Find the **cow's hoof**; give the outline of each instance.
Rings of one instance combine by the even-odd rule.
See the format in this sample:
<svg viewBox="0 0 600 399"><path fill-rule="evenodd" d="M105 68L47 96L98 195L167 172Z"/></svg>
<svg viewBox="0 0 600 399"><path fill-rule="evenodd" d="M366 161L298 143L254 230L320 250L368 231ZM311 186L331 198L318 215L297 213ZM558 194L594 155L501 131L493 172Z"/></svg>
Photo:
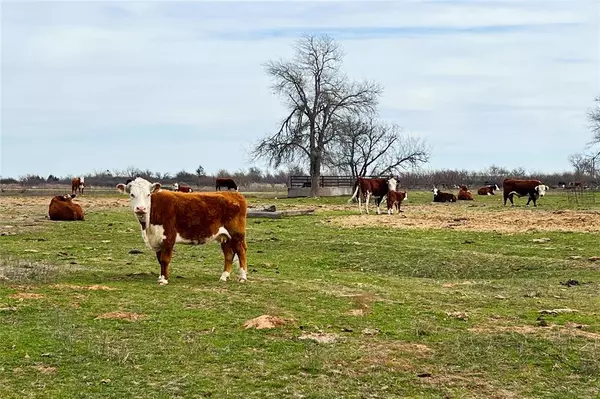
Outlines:
<svg viewBox="0 0 600 399"><path fill-rule="evenodd" d="M244 283L248 280L246 278L242 278L240 277L238 281L240 282L238 283Z"/></svg>
<svg viewBox="0 0 600 399"><path fill-rule="evenodd" d="M168 280L163 276L161 275L158 279L158 284L162 286L166 285L168 284Z"/></svg>
<svg viewBox="0 0 600 399"><path fill-rule="evenodd" d="M230 273L225 271L221 274L220 281L225 282L226 282L230 275Z"/></svg>

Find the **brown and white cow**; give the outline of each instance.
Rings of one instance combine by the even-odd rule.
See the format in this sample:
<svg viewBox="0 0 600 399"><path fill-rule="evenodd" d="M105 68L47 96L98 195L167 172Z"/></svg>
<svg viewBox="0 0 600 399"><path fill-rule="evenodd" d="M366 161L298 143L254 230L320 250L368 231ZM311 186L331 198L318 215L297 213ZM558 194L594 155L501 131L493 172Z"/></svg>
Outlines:
<svg viewBox="0 0 600 399"><path fill-rule="evenodd" d="M187 193L189 192L193 192L193 189L189 186L185 184L181 184L175 183L173 185L173 190L175 191Z"/></svg>
<svg viewBox="0 0 600 399"><path fill-rule="evenodd" d="M472 200L474 199L471 192L469 191L467 186L465 185L461 185L459 191L457 195L457 199L460 200Z"/></svg>
<svg viewBox="0 0 600 399"><path fill-rule="evenodd" d="M60 221L69 221L84 220L84 216L82 208L79 204L73 202L72 199L76 197L76 194L59 196L53 197L49 205L49 210L48 215L51 220Z"/></svg>
<svg viewBox="0 0 600 399"><path fill-rule="evenodd" d="M85 187L85 183L83 175L72 179L72 194L77 194L78 191L80 195L82 195Z"/></svg>
<svg viewBox="0 0 600 399"><path fill-rule="evenodd" d="M405 191L388 191L387 198L387 204L388 214L393 214L395 208L398 212L398 214L402 212L401 208L401 204L404 200L408 201L407 192Z"/></svg>
<svg viewBox="0 0 600 399"><path fill-rule="evenodd" d="M236 192L210 193L185 193L162 190L160 183L151 183L139 177L127 184L118 184L117 189L123 193L129 194L130 205L141 227L142 238L148 247L155 251L162 270L158 280L159 285L168 284L169 268L175 243L200 244L213 240L220 242L224 257L224 270L220 279L225 282L231 274L233 261L236 256L240 264L240 282L247 280L246 242L246 224L247 202L244 196Z"/></svg>
<svg viewBox="0 0 600 399"><path fill-rule="evenodd" d="M365 208L367 215L369 212L368 208L370 197L372 196L376 197L377 214L380 214L380 204L389 191L395 191L397 186L397 181L392 176L388 179L382 178L363 178L359 177L355 182L353 196L348 200L348 204L358 197L358 204L360 213L362 214L362 208L361 199L365 197Z"/></svg>
<svg viewBox="0 0 600 399"><path fill-rule="evenodd" d="M433 193L433 202L456 202L457 200L457 196L452 193L448 193L439 191L435 186L432 191Z"/></svg>
<svg viewBox="0 0 600 399"><path fill-rule="evenodd" d="M237 191L238 187L234 180L230 178L217 178L215 184L215 190L220 191L221 191L221 187L226 187L228 191L229 190L232 189Z"/></svg>
<svg viewBox="0 0 600 399"><path fill-rule="evenodd" d="M496 183L492 185L487 185L478 189L477 194L480 195L495 195L495 191L499 191L500 190Z"/></svg>
<svg viewBox="0 0 600 399"><path fill-rule="evenodd" d="M517 197L528 196L528 200L526 206L529 206L529 202L533 201L534 206L537 206L536 202L538 198L543 197L548 189L550 188L538 180L505 179L503 182L503 195L504 205L506 205L507 199L510 200L512 206L514 206L513 198L516 194Z"/></svg>

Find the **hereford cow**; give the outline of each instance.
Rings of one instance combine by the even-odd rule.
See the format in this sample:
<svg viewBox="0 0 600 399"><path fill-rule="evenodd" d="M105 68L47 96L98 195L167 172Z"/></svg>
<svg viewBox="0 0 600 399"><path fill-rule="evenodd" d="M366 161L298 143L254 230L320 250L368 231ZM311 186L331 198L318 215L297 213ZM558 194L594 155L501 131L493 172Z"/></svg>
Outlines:
<svg viewBox="0 0 600 399"><path fill-rule="evenodd" d="M82 207L78 204L73 202L72 198L76 198L76 194L68 195L53 197L50 203L48 215L51 220L62 221L69 221L84 220L84 217Z"/></svg>
<svg viewBox="0 0 600 399"><path fill-rule="evenodd" d="M529 180L505 179L503 182L503 193L504 205L506 205L507 199L510 200L512 206L514 206L513 198L516 194L517 197L528 196L528 200L526 206L529 206L529 202L533 201L534 206L537 206L536 202L538 198L543 197L549 188L540 181L538 180Z"/></svg>
<svg viewBox="0 0 600 399"><path fill-rule="evenodd" d="M193 192L193 189L189 186L185 184L183 184L179 185L178 183L174 183L173 186L173 190L186 193Z"/></svg>
<svg viewBox="0 0 600 399"><path fill-rule="evenodd" d="M216 179L215 188L216 190L221 191L221 187L226 187L228 191L229 190L232 189L237 191L238 187L234 180L230 178L218 178Z"/></svg>
<svg viewBox="0 0 600 399"><path fill-rule="evenodd" d="M458 200L457 199L456 195L439 191L438 189L434 187L432 191L433 193L433 202L455 202Z"/></svg>
<svg viewBox="0 0 600 399"><path fill-rule="evenodd" d="M387 204L388 214L393 214L395 208L399 213L404 212L400 208L403 200L409 201L408 200L406 191L388 191L387 198Z"/></svg>
<svg viewBox="0 0 600 399"><path fill-rule="evenodd" d="M492 185L487 185L478 189L477 194L480 195L495 195L495 191L499 191L499 188L496 183Z"/></svg>
<svg viewBox="0 0 600 399"><path fill-rule="evenodd" d="M377 214L380 214L380 204L389 191L395 191L397 186L397 181L392 176L388 179L380 178L363 178L359 177L354 184L354 189L353 196L348 200L348 204L358 197L358 204L360 213L362 214L362 208L361 199L365 197L365 208L367 215L369 212L368 208L370 197L372 196L376 197Z"/></svg>
<svg viewBox="0 0 600 399"><path fill-rule="evenodd" d="M77 194L78 191L80 195L82 195L85 187L84 177L82 175L81 177L77 177L72 179L72 194Z"/></svg>
<svg viewBox="0 0 600 399"><path fill-rule="evenodd" d="M151 183L142 178L138 178L127 184L118 184L117 188L120 192L128 194L131 208L140 224L142 237L148 247L155 251L162 270L158 280L159 285L168 284L169 268L175 243L200 244L213 240L220 242L224 257L224 270L220 279L225 282L231 274L233 261L236 256L240 264L240 282L247 281L247 268L246 257L247 245L245 240L247 203L243 195L236 192L214 193L185 193L162 190L160 183Z"/></svg>
<svg viewBox="0 0 600 399"><path fill-rule="evenodd" d="M469 191L467 186L465 185L461 185L458 193L457 198L459 200L473 200L473 197L471 192Z"/></svg>

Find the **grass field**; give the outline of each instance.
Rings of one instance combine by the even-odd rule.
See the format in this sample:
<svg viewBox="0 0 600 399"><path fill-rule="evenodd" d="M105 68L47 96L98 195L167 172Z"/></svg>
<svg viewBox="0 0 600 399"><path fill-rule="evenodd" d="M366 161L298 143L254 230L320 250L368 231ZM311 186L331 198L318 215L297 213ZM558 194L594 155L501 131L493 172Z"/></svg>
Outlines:
<svg viewBox="0 0 600 399"><path fill-rule="evenodd" d="M502 207L500 197L477 197L473 203L431 204L431 193L410 193L403 215L358 215L357 206L346 204L347 198L295 199L248 198L251 205L275 204L280 208L316 208L316 215L278 219L248 219L249 281L245 284L218 281L223 267L219 245L176 246L169 286L156 284L159 268L154 253L145 247L125 196L80 197L86 216L85 222L51 222L45 219L49 198L0 196L0 398L80 398L99 397L138 398L226 398L230 397L269 398L600 398L600 261L593 261L600 253L600 203L573 209L564 196L552 194L540 200L538 208L524 208L525 199L518 200L519 208ZM283 324L271 329L244 328L244 322L262 315L278 316Z"/></svg>

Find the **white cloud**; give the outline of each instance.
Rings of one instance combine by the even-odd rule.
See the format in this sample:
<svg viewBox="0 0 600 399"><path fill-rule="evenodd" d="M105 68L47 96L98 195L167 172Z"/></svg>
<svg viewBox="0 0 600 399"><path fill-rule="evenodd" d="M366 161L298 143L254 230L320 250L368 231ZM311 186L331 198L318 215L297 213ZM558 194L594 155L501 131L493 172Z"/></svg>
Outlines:
<svg viewBox="0 0 600 399"><path fill-rule="evenodd" d="M344 68L352 78L377 80L386 88L381 100L382 117L428 139L435 148L433 167L481 168L494 164L552 170L568 168L567 155L581 149L589 137L584 114L599 90L599 67L597 5L593 0L569 0L546 2L530 1L472 2L468 1L384 2L302 2L227 4L196 2L122 2L4 3L2 18L2 109L1 174L41 173L58 155L72 160L51 173L58 174L126 166L135 163L144 168L193 169L200 163L209 171L250 166L244 150L259 137L273 129L284 112L278 99L272 94L262 64L269 59L291 56L295 32L328 30L339 40L347 54ZM127 160L122 145L134 143L150 152L160 146L162 159L146 159L144 153ZM33 139L47 140L47 151L22 160ZM85 147L102 148L105 156L67 151L74 141ZM531 158L532 146L548 156ZM512 152L500 150L509 144L516 149ZM179 148L186 156L173 155Z"/></svg>

